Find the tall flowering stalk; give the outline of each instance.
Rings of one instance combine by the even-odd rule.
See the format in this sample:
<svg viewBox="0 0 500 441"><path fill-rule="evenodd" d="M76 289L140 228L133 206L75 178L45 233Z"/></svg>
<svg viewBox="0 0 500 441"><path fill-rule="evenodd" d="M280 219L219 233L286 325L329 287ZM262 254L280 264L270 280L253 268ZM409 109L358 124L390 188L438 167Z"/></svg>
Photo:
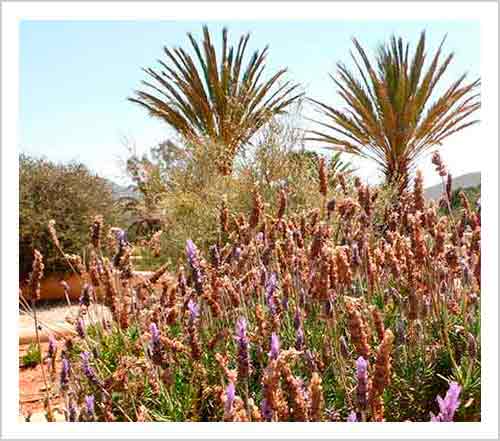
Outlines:
<svg viewBox="0 0 500 441"><path fill-rule="evenodd" d="M236 324L236 334L235 338L237 343L238 369L238 378L244 381L248 379L251 367L250 361L249 350L249 340L247 334L247 322L244 317L240 317Z"/></svg>
<svg viewBox="0 0 500 441"><path fill-rule="evenodd" d="M229 384L226 389L224 408L224 420L226 421L230 421L233 419L234 413L234 408L235 394L236 396L234 383L229 383Z"/></svg>
<svg viewBox="0 0 500 441"><path fill-rule="evenodd" d="M356 373L357 383L356 394L356 398L358 409L362 416L365 421L365 413L368 406L368 371L367 373L368 364L367 360L360 356L356 362Z"/></svg>
<svg viewBox="0 0 500 441"><path fill-rule="evenodd" d="M199 255L198 249L192 240L187 240L186 245L186 253L188 262L190 267L192 271L193 281L197 293L201 295L203 291L203 283L204 279L202 271L200 264Z"/></svg>
<svg viewBox="0 0 500 441"><path fill-rule="evenodd" d="M65 391L68 388L71 371L71 368L69 360L65 357L62 359L62 363L60 377L60 388Z"/></svg>
<svg viewBox="0 0 500 441"><path fill-rule="evenodd" d="M149 349L153 362L158 365L162 365L163 355L162 346L160 337L160 333L156 324L157 323L151 323L150 327L150 331L151 337L149 345Z"/></svg>
<svg viewBox="0 0 500 441"><path fill-rule="evenodd" d="M91 365L90 364L90 353L88 352L82 352L81 355L82 365L82 369L89 382L96 386L100 388L103 386L102 382L98 377L95 371Z"/></svg>
<svg viewBox="0 0 500 441"><path fill-rule="evenodd" d="M378 349L377 357L375 365L375 369L369 394L369 400L372 410L372 415L375 421L382 421L384 410L382 400L382 394L385 388L389 383L392 372L391 359L391 355L394 338L394 336L391 329L385 330L384 338Z"/></svg>
<svg viewBox="0 0 500 441"><path fill-rule="evenodd" d="M276 273L273 272L268 278L265 285L266 299L267 304L273 316L277 313L277 303L274 295L277 288L277 278Z"/></svg>
<svg viewBox="0 0 500 441"><path fill-rule="evenodd" d="M201 348L199 340L198 329L199 305L192 299L190 299L187 306L188 306L189 313L187 330L188 330L189 343L191 348L191 354L194 360L199 360L201 356Z"/></svg>
<svg viewBox="0 0 500 441"><path fill-rule="evenodd" d="M276 333L273 332L271 336L271 340L270 349L269 355L270 359L274 360L278 359L278 358L280 351L280 342L279 338Z"/></svg>

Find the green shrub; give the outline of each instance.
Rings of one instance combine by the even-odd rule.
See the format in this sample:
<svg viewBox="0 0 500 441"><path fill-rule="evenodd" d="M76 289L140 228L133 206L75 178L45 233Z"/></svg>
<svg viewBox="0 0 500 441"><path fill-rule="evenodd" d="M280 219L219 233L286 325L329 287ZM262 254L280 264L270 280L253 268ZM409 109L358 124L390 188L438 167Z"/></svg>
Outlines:
<svg viewBox="0 0 500 441"><path fill-rule="evenodd" d="M21 363L23 367L34 367L42 362L42 358L40 350L38 344L31 343L28 348L27 352L23 355L21 359Z"/></svg>
<svg viewBox="0 0 500 441"><path fill-rule="evenodd" d="M210 143L180 147L172 142L165 142L152 149L149 154L142 157L132 154L127 163L127 173L134 182L138 197L133 200L127 197L125 208L134 214L135 221L129 235L130 240L149 239L158 229L163 231L161 243L162 256L173 263L184 257L185 240L192 239L203 249L220 239L219 217L223 201L235 212L249 215L253 205L253 193L258 190L265 206L275 215L278 209L277 201L280 190L287 189L287 214L292 215L317 207L319 182L318 171L321 154L304 149L303 134L292 125L288 118L275 119L263 129L251 148L238 157L232 175L224 176L217 173L215 158L219 155L219 147ZM352 171L351 164L344 162L337 153L327 163L330 179L330 189L335 187L333 180L338 172L347 173ZM155 260L144 246L143 258L144 268L148 265L155 265Z"/></svg>
<svg viewBox="0 0 500 441"><path fill-rule="evenodd" d="M38 248L46 258L45 263L45 274L68 269L61 256L56 253L47 229L48 221L55 219L59 240L66 253L80 253L88 241L89 227L93 216L101 214L108 224L118 221L119 213L114 204L110 182L92 173L85 165L75 162L59 164L43 158L37 158L22 154L19 158L20 173L19 182L19 264L20 276L23 280L31 270L33 250Z"/></svg>

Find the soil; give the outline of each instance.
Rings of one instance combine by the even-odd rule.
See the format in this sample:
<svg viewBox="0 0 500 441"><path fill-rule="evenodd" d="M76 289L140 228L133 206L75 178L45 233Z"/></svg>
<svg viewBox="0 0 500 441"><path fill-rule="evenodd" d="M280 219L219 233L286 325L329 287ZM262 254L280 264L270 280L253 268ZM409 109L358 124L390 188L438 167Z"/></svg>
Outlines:
<svg viewBox="0 0 500 441"><path fill-rule="evenodd" d="M45 384L43 377L41 364L34 367L24 367L20 366L19 375L19 412L24 417L41 412L45 414L44 403L47 394ZM51 405L53 409L61 407L61 398L52 392L50 399ZM21 366L21 358L26 352L29 346L27 343L19 346L20 362ZM49 343L42 343L42 355L46 354ZM60 361L58 360L56 364L56 375L55 380L57 380L60 369ZM49 376L49 370L47 364L44 369L47 377Z"/></svg>
<svg viewBox="0 0 500 441"><path fill-rule="evenodd" d="M34 367L22 367L22 357L27 351L31 343L37 343L33 316L26 311L20 311L18 325L19 333L19 412L21 417L26 417L32 414L31 421L44 421L45 408L44 404L47 394L41 364ZM43 358L46 354L48 349L48 338L51 334L56 338L60 352L64 337L75 334L75 323L79 309L79 305L66 305L59 303L45 304L36 310L39 323L39 333ZM61 419L63 409L61 399L56 393L61 368L60 353L59 351L56 358L56 370L54 378L55 389L50 396L51 407L57 420ZM92 305L89 309L84 322L88 322L91 316L93 320L98 320L103 317L110 319L109 309L101 305ZM44 367L46 379L49 384L49 367L46 363Z"/></svg>
<svg viewBox="0 0 500 441"><path fill-rule="evenodd" d="M30 343L37 342L33 315L24 307L25 303L21 302L18 324L19 338L19 419L20 423L31 414L31 422L45 422L45 408L44 404L47 394L41 365L34 367L22 367L21 357L27 352ZM44 357L47 352L49 335L53 335L61 348L64 337L75 334L75 325L79 310L79 304L68 305L61 290L57 291L59 280L53 278L47 281L49 286L45 292L49 292L42 301L37 303L37 317L39 324L39 336ZM54 381L56 386L50 397L50 402L56 421L64 420L62 416L63 405L61 397L57 395L57 386L59 379L61 362L58 353ZM88 322L92 320L111 319L111 315L109 309L101 305L92 305L89 309L84 322ZM145 277L150 276L152 272L136 272L137 277ZM71 297L75 298L73 294L79 292L78 286L71 286ZM48 383L49 367L45 365L45 374Z"/></svg>

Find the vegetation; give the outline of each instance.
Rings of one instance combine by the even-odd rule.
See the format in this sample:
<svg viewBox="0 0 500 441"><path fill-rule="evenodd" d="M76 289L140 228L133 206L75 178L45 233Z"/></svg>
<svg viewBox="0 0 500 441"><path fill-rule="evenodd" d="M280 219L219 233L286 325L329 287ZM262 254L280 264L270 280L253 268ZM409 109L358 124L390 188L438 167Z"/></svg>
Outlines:
<svg viewBox="0 0 500 441"><path fill-rule="evenodd" d="M37 344L31 343L28 348L26 353L21 357L21 365L24 367L34 367L40 364L42 360L41 352Z"/></svg>
<svg viewBox="0 0 500 441"><path fill-rule="evenodd" d="M137 91L136 96L129 99L146 108L151 115L164 121L181 135L188 144L198 145L208 143L217 153L215 157L218 172L223 175L231 174L234 159L239 151L246 146L252 137L274 116L282 113L302 95L297 92L298 86L288 81L279 84L286 72L284 68L275 73L266 81L262 80L268 48L255 51L245 67L244 60L250 34L240 37L237 47L228 44L228 33L226 28L222 32L222 42L221 59L218 58L206 25L203 29L203 41L201 46L191 34L187 34L196 55L194 59L182 48L164 49L168 62L159 61L162 71L156 71L151 68L144 69L151 81L143 81L147 91Z"/></svg>
<svg viewBox="0 0 500 441"><path fill-rule="evenodd" d="M276 190L277 202L266 208L258 191L254 192L252 209L233 212L229 203L221 208L219 225L208 254L201 252L193 241L186 240L184 261L171 273L164 265L148 278L134 277L130 259L133 247L118 229L115 251L110 256L100 246L102 225L92 224L92 259L79 270L85 284L81 300L81 315L76 324L78 336L64 343L59 385L69 421L346 421L477 421L480 417L480 219L473 207L464 202L458 224L448 215L438 216L438 206L423 199L422 178L418 173L413 191L399 194L397 207L383 190L354 181L352 185L330 184L324 163L320 161L313 208L289 215L283 192ZM82 321L88 306L99 299L110 308L114 320L106 324L99 320ZM41 264L36 262L31 280L39 280ZM445 397L438 406L437 396Z"/></svg>
<svg viewBox="0 0 500 441"><path fill-rule="evenodd" d="M440 145L449 136L477 122L470 118L481 105L478 90L480 83L479 79L467 84L465 73L439 94L440 82L454 57L452 53L443 60L441 56L444 39L430 62L426 66L426 49L425 35L423 31L413 57L409 59L409 43L405 43L402 38L393 37L389 44L383 45L378 50L375 63L371 63L360 43L352 39L360 60L352 56L358 72L351 72L344 63L338 63L338 76L330 76L339 89L339 94L346 106L346 110L340 110L313 99L327 122L319 122L327 131L314 130L310 139L322 142L334 149L367 158L376 162L385 175L386 182L406 188L410 182L412 168L421 154Z"/></svg>
<svg viewBox="0 0 500 441"><path fill-rule="evenodd" d="M164 50L174 67L160 62L164 71L145 70L158 84L144 83L159 96L140 91L133 100L178 130L181 142L163 142L144 156L132 155L126 166L138 196L120 201L133 217L129 230L110 216L97 216L93 186L58 178L51 194L59 194L56 205L22 202L23 209L42 210L36 219L39 231L49 230L54 249L43 236L34 251L28 287L34 318L46 261L65 254L84 235L90 239L82 255L65 259L83 283L74 337L52 344L41 368L49 370L47 390L59 392L67 421L437 421L479 421L481 417L481 216L474 194L452 193L452 180L437 150L431 160L444 185L439 203L425 200L422 175L418 170L410 186L414 158L451 134L472 123L468 118L480 105L474 91L480 82L465 84L462 77L430 105L435 87L453 57L440 61L441 47L425 70L425 35L421 37L412 61L408 61L409 46L395 38L379 51L376 74L359 43L354 42L363 63L356 62L362 82L340 64L337 83L349 109L344 113L317 102L332 122L324 125L344 135L343 139L315 131L316 139L327 142L336 149L374 158L387 176L384 186L366 186L338 152L330 158L306 149L304 135L295 122L292 103L301 104L289 82L270 92L285 71L260 84L266 50L257 52L242 71L248 36L241 37L237 49L227 46L227 32L223 31L222 63L218 62L206 27L202 50L190 35L200 69L183 49ZM89 309L94 303L109 308L110 319L97 318ZM133 257L140 253L144 267L155 271L146 276L137 273ZM51 420L54 403L47 392L46 409ZM41 163L57 176L67 176L54 165ZM75 205L80 193L88 196L88 205ZM30 201L36 191L31 186L22 200ZM77 215L81 226L71 232ZM27 182L37 173L26 173Z"/></svg>
<svg viewBox="0 0 500 441"><path fill-rule="evenodd" d="M45 263L45 273L67 270L67 266L60 254L56 254L54 246L50 240L50 233L47 226L50 220L54 220L59 232L59 241L68 254L80 254L87 243L89 232L87 224L97 214L102 214L109 223L119 222L119 214L115 208L110 185L107 181L91 173L85 165L79 163L57 164L43 158L37 158L22 154L19 157L19 254L19 267L21 280L27 276L32 266L33 249L37 249L47 256Z"/></svg>
<svg viewBox="0 0 500 441"><path fill-rule="evenodd" d="M218 174L212 158L213 150L204 144L190 146L184 149L173 143L166 142L152 149L150 154L142 157L132 156L128 162L128 174L135 183L134 187L138 195L134 200L126 197L124 207L136 214L140 206L140 211L129 229L129 239L149 243L154 236L158 239L162 258L167 258L174 267L179 259L184 257L186 239L194 240L202 250L208 252L208 247L220 237L217 228L222 205L231 206L235 211L249 212L254 202L254 193L258 192L265 207L275 203L275 195L281 190L286 192L288 214L299 213L306 208L314 206L317 187L319 162L323 160L330 174L331 184L341 174L347 177L353 170L353 166L336 155L329 159L317 153L305 150L302 133L291 126L289 117L274 118L260 133L251 152L237 157L234 173L230 177ZM143 256L141 268L156 267L161 261L146 246L136 250Z"/></svg>

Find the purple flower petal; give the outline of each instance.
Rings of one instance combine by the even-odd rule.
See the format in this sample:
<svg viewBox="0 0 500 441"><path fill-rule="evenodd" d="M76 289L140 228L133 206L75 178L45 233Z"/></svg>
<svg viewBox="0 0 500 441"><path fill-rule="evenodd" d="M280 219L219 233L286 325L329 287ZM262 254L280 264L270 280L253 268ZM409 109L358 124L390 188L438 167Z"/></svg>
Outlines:
<svg viewBox="0 0 500 441"><path fill-rule="evenodd" d="M280 350L280 343L279 338L276 333L273 332L271 336L271 348L269 354L270 358L274 360L278 358Z"/></svg>

